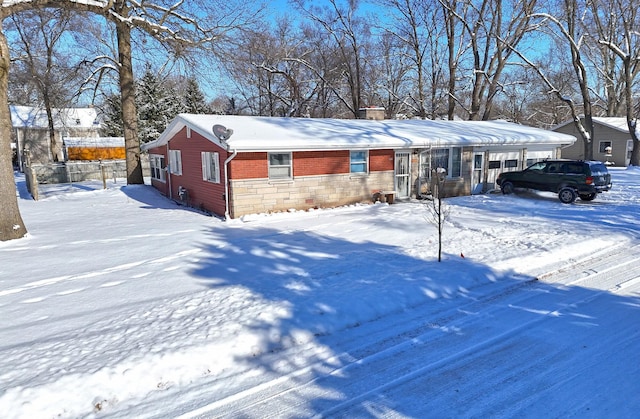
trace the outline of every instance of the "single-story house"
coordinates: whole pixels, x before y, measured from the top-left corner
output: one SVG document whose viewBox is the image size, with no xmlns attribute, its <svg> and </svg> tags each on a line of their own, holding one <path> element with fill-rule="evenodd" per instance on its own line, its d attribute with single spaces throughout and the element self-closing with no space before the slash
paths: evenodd
<svg viewBox="0 0 640 419">
<path fill-rule="evenodd" d="M 613 166 L 618 166 L 625 167 L 629 165 L 633 146 L 633 141 L 629 132 L 626 118 L 622 117 L 593 117 L 594 132 L 593 145 L 593 159 L 601 161 Z M 563 149 L 561 154 L 563 158 L 578 159 L 585 159 L 584 143 L 573 121 L 568 121 L 552 128 L 552 131 L 572 135 L 578 138 L 575 143 Z"/>
<path fill-rule="evenodd" d="M 99 137 L 100 122 L 95 108 L 59 108 L 53 109 L 55 147 L 53 147 L 58 153 L 54 157 L 50 142 L 48 121 L 45 109 L 36 107 L 12 105 L 10 107 L 13 133 L 12 148 L 15 153 L 15 164 L 22 169 L 28 151 L 31 164 L 47 164 L 56 161 L 65 161 L 63 142 L 65 137 Z"/>
<path fill-rule="evenodd" d="M 180 114 L 168 126 L 158 139 L 142 146 L 149 154 L 152 185 L 169 198 L 221 216 L 236 218 L 247 214 L 335 206 L 371 200 L 375 196 L 403 199 L 428 195 L 432 173 L 441 172 L 445 178 L 445 196 L 467 195 L 495 188 L 495 180 L 500 171 L 521 169 L 538 160 L 559 157 L 560 149 L 574 143 L 576 137 L 501 121 L 390 120 L 289 118 Z"/>
</svg>

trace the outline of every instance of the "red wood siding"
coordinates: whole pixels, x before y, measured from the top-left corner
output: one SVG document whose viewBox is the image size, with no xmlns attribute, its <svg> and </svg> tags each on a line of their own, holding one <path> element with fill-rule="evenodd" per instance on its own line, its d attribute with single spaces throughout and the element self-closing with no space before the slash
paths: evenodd
<svg viewBox="0 0 640 419">
<path fill-rule="evenodd" d="M 171 195 L 174 200 L 179 200 L 178 190 L 180 186 L 188 190 L 188 205 L 200 209 L 222 216 L 225 214 L 225 195 L 224 162 L 227 157 L 227 152 L 195 132 L 191 130 L 191 138 L 187 138 L 185 128 L 170 140 L 168 150 L 181 150 L 182 170 L 182 175 L 166 173 L 172 178 L 164 184 L 153 180 L 153 185 L 160 190 L 165 190 L 167 196 Z M 218 152 L 220 165 L 220 183 L 214 183 L 203 180 L 201 152 Z M 149 150 L 149 154 L 164 154 L 166 163 L 169 164 L 169 158 L 166 146 Z M 169 184 L 171 188 L 171 194 L 168 193 Z"/>
</svg>

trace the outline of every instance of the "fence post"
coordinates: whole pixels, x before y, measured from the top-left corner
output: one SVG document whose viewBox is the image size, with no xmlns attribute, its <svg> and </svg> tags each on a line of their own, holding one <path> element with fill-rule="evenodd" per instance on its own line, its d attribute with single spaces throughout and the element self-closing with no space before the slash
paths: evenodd
<svg viewBox="0 0 640 419">
<path fill-rule="evenodd" d="M 39 197 L 38 190 L 38 184 L 36 175 L 34 170 L 31 164 L 31 159 L 30 150 L 26 148 L 24 149 L 25 161 L 25 175 L 27 186 L 28 191 L 32 196 L 35 201 L 37 201 Z"/>
<path fill-rule="evenodd" d="M 106 175 L 104 166 L 101 160 L 99 163 L 100 167 L 102 180 L 103 184 L 103 189 L 105 189 L 107 188 L 106 183 Z"/>
</svg>

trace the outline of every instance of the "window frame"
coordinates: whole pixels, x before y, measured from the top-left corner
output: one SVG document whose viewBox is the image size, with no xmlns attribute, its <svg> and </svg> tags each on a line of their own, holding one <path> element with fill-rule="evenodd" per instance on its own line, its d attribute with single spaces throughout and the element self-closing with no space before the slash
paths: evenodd
<svg viewBox="0 0 640 419">
<path fill-rule="evenodd" d="M 176 175 L 182 175 L 182 167 L 181 150 L 169 150 L 169 173 Z"/>
<path fill-rule="evenodd" d="M 518 160 L 516 159 L 506 159 L 504 162 L 503 167 L 506 169 L 517 169 L 518 167 Z"/>
<path fill-rule="evenodd" d="M 365 175 L 369 173 L 369 150 L 350 150 L 349 160 L 350 168 L 350 174 L 355 175 Z M 364 152 L 364 158 L 358 158 L 354 161 L 354 155 L 359 154 Z M 364 170 L 354 170 L 354 166 L 364 166 Z"/>
<path fill-rule="evenodd" d="M 462 158 L 463 152 L 462 147 L 434 147 L 429 152 L 428 170 L 433 170 L 439 167 L 437 163 L 443 156 L 437 156 L 434 154 L 446 154 L 447 167 L 443 167 L 446 171 L 446 178 L 451 179 L 462 177 Z"/>
<path fill-rule="evenodd" d="M 151 178 L 154 180 L 165 183 L 166 181 L 166 166 L 165 161 L 166 159 L 164 155 L 160 154 L 149 154 L 149 159 L 151 174 Z"/>
<path fill-rule="evenodd" d="M 221 183 L 220 176 L 220 167 L 219 152 L 201 152 L 202 172 L 204 182 L 205 181 L 218 184 Z"/>
<path fill-rule="evenodd" d="M 268 178 L 271 180 L 281 181 L 292 180 L 293 178 L 293 159 L 292 152 L 269 152 L 267 154 L 268 174 Z M 272 160 L 271 156 L 275 156 L 278 155 L 288 155 L 288 164 L 272 164 Z M 288 174 L 285 176 L 275 174 L 274 172 L 278 171 L 278 169 L 282 169 L 287 168 Z"/>
<path fill-rule="evenodd" d="M 608 147 L 612 147 L 612 141 L 610 140 L 600 140 L 599 143 L 599 153 L 602 154 L 606 154 L 606 148 Z"/>
</svg>

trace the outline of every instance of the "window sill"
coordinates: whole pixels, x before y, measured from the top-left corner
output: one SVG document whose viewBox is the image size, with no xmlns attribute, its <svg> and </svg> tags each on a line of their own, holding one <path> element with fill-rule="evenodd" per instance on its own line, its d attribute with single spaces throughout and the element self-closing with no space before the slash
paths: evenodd
<svg viewBox="0 0 640 419">
<path fill-rule="evenodd" d="M 369 173 L 350 173 L 349 175 L 351 179 L 355 179 L 367 177 L 369 176 Z"/>
<path fill-rule="evenodd" d="M 286 178 L 288 179 L 270 179 L 268 180 L 268 184 L 290 184 L 294 182 L 295 181 L 291 178 Z"/>
</svg>

